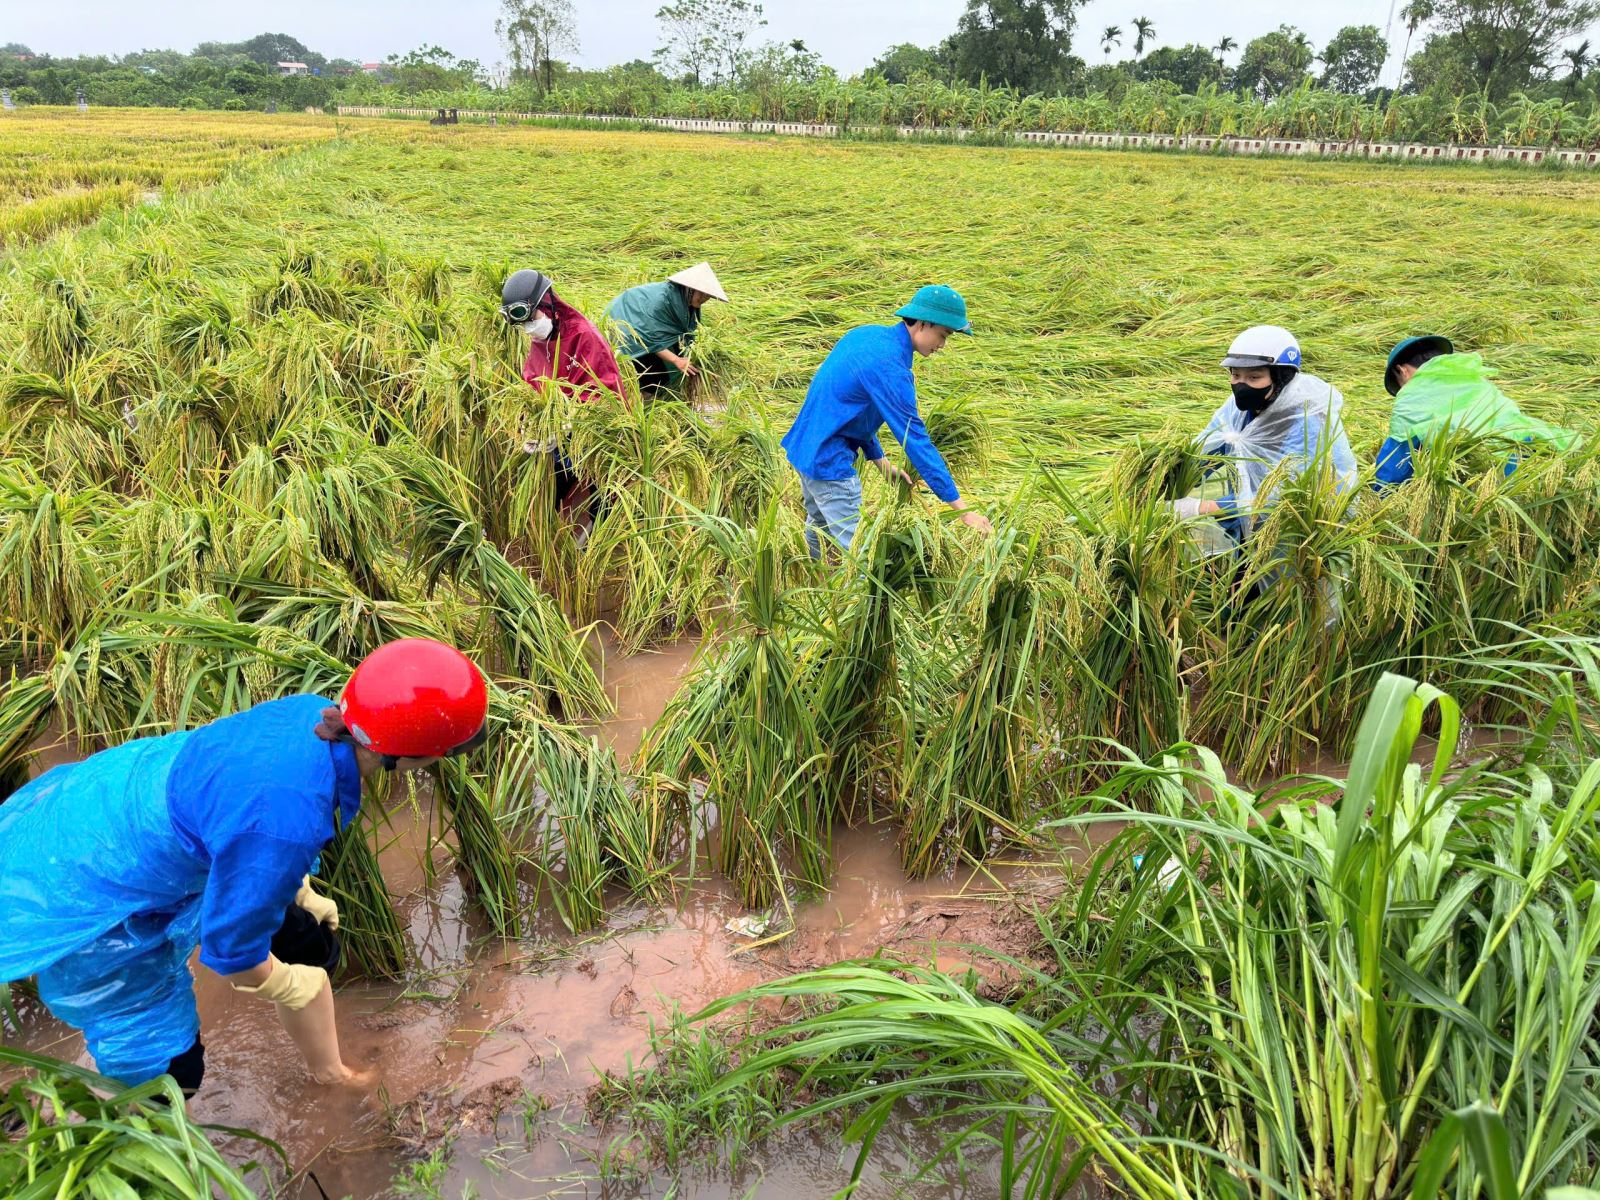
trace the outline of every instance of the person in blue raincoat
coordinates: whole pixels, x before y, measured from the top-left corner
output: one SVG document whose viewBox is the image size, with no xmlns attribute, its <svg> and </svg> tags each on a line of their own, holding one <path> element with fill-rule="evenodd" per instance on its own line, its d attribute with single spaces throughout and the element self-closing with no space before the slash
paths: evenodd
<svg viewBox="0 0 1600 1200">
<path fill-rule="evenodd" d="M 952 332 L 972 334 L 964 299 L 954 289 L 938 284 L 920 288 L 910 302 L 897 311 L 899 324 L 861 326 L 846 333 L 829 353 L 812 380 L 799 413 L 781 443 L 790 464 L 800 476 L 810 557 L 822 558 L 821 534 L 842 549 L 848 549 L 858 525 L 862 494 L 855 463 L 859 454 L 890 481 L 910 481 L 910 475 L 888 461 L 876 434 L 886 423 L 933 494 L 960 513 L 962 522 L 987 534 L 992 531 L 989 521 L 963 500 L 919 413 L 912 368 L 917 354 L 926 357 L 941 351 Z"/>
<path fill-rule="evenodd" d="M 188 959 L 197 945 L 201 963 L 226 978 L 237 991 L 271 1001 L 316 1082 L 325 1084 L 367 1081 L 340 1058 L 328 970 L 338 961 L 337 906 L 311 888 L 309 873 L 329 840 L 358 816 L 363 775 L 418 768 L 482 741 L 487 688 L 478 669 L 455 649 L 424 639 L 406 639 L 378 648 L 353 673 L 337 706 L 314 694 L 274 700 L 190 731 L 137 739 L 45 773 L 0 804 L 0 981 L 36 976 L 40 998 L 56 1017 L 82 1031 L 99 1072 L 133 1086 L 167 1073 L 189 1094 L 200 1086 L 205 1060 Z"/>
<path fill-rule="evenodd" d="M 688 357 L 699 326 L 703 306 L 709 299 L 727 303 L 729 298 L 709 264 L 703 262 L 675 274 L 666 281 L 635 286 L 619 294 L 606 309 L 606 316 L 613 326 L 617 353 L 633 361 L 641 394 L 650 397 L 699 373 Z"/>
</svg>

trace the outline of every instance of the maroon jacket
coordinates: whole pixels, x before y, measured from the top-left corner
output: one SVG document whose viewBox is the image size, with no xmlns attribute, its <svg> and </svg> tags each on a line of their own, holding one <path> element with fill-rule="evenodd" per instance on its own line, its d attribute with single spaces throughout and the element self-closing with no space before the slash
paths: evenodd
<svg viewBox="0 0 1600 1200">
<path fill-rule="evenodd" d="M 602 388 L 620 396 L 621 386 L 619 368 L 612 348 L 595 327 L 579 310 L 559 298 L 552 289 L 547 296 L 554 306 L 556 327 L 549 341 L 532 340 L 522 371 L 523 379 L 540 392 L 552 381 L 566 394 L 580 400 L 591 398 L 596 388 Z"/>
</svg>

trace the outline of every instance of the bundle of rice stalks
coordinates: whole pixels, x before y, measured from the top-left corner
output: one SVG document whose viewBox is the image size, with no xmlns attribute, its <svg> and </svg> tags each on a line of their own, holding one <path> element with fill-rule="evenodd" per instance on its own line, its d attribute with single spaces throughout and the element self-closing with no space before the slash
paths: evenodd
<svg viewBox="0 0 1600 1200">
<path fill-rule="evenodd" d="M 993 421 L 980 401 L 972 397 L 946 398 L 928 404 L 924 412 L 924 422 L 930 439 L 957 479 L 972 477 L 988 464 L 993 437 Z"/>
<path fill-rule="evenodd" d="M 23 347 L 36 369 L 59 378 L 65 377 L 78 362 L 90 356 L 95 347 L 91 297 L 88 287 L 77 274 L 66 267 L 42 262 L 35 274 L 32 307 L 23 324 Z"/>
<path fill-rule="evenodd" d="M 882 511 L 859 531 L 847 567 L 816 592 L 812 629 L 826 647 L 815 685 L 823 738 L 829 747 L 846 818 L 854 821 L 864 799 L 868 804 L 876 791 L 875 776 L 893 770 L 894 749 L 886 753 L 884 744 L 915 724 L 915 705 L 898 702 L 894 694 L 907 676 L 920 680 L 931 656 L 920 651 L 921 643 L 932 635 L 926 628 L 913 628 L 918 603 L 929 604 L 938 586 L 934 565 L 944 563 L 947 534 L 925 519 L 925 510 L 906 504 Z"/>
<path fill-rule="evenodd" d="M 677 780 L 686 791 L 703 782 L 703 802 L 718 813 L 712 860 L 751 907 L 763 906 L 784 893 L 789 874 L 812 887 L 825 885 L 831 864 L 831 826 L 841 807 L 814 687 L 828 647 L 794 626 L 796 597 L 784 590 L 791 568 L 803 561 L 799 543 L 778 519 L 778 506 L 772 504 L 753 529 L 709 519 L 704 523 L 735 577 L 737 628 L 705 659 L 648 734 L 640 756 L 645 772 Z"/>
<path fill-rule="evenodd" d="M 103 382 L 90 360 L 61 377 L 13 370 L 0 376 L 0 457 L 23 457 L 39 475 L 65 488 L 120 482 L 128 473 L 123 444 L 128 431 L 120 412 L 102 401 L 98 394 Z"/>
<path fill-rule="evenodd" d="M 400 978 L 411 959 L 410 942 L 383 877 L 375 844 L 383 817 L 385 795 L 364 795 L 361 816 L 340 831 L 321 857 L 319 884 L 339 904 L 342 963 L 346 970 L 367 978 Z M 389 790 L 385 783 L 375 789 L 386 794 Z"/>
<path fill-rule="evenodd" d="M 433 770 L 437 795 L 449 816 L 455 839 L 455 851 L 467 892 L 483 910 L 496 932 L 507 938 L 521 937 L 524 928 L 523 901 L 517 870 L 519 858 L 497 817 L 491 798 L 499 766 L 489 764 L 485 750 L 467 756 L 442 759 Z"/>
<path fill-rule="evenodd" d="M 279 256 L 270 274 L 254 285 L 248 307 L 251 318 L 262 322 L 277 314 L 300 310 L 335 320 L 347 320 L 374 298 L 367 290 L 327 269 L 312 251 L 290 247 Z"/>
<path fill-rule="evenodd" d="M 407 501 L 386 458 L 359 444 L 346 452 L 325 453 L 315 465 L 308 468 L 292 461 L 283 467 L 281 486 L 261 512 L 271 521 L 304 520 L 320 559 L 346 570 L 358 588 L 367 594 L 382 598 L 386 593 L 382 567 L 386 559 L 400 549 L 396 533 Z"/>
<path fill-rule="evenodd" d="M 1590 572 L 1600 546 L 1600 497 L 1593 486 L 1600 466 L 1600 449 L 1590 445 L 1559 454 L 1463 433 L 1453 434 L 1414 455 L 1417 478 L 1377 503 L 1374 519 L 1400 554 L 1427 613 L 1414 637 L 1386 649 L 1413 670 L 1476 646 L 1498 642 L 1505 625 L 1529 626 L 1567 608 L 1572 586 Z M 1374 657 L 1387 647 L 1368 645 L 1363 652 Z M 1521 463 L 1509 476 L 1506 464 L 1514 455 Z"/>
<path fill-rule="evenodd" d="M 576 475 L 596 487 L 598 512 L 584 552 L 576 563 L 578 612 L 591 618 L 614 606 L 610 619 L 624 647 L 633 649 L 658 636 L 672 636 L 706 617 L 725 598 L 726 588 L 717 575 L 711 547 L 696 516 L 713 490 L 706 427 L 691 410 L 681 406 L 632 404 L 606 396 L 585 403 L 552 405 L 536 426 L 564 447 Z M 571 428 L 558 429 L 553 424 L 565 411 Z M 545 567 L 546 576 L 563 568 L 558 560 Z"/>
<path fill-rule="evenodd" d="M 204 590 L 212 578 L 215 548 L 214 539 L 226 525 L 217 509 L 177 501 L 160 495 L 131 501 L 105 515 L 104 535 L 108 542 L 123 548 L 116 580 L 106 599 L 129 609 L 154 609 L 176 601 L 177 596 Z"/>
<path fill-rule="evenodd" d="M 613 756 L 590 738 L 583 746 L 572 746 L 562 753 L 542 755 L 535 777 L 546 801 L 539 843 L 539 866 L 561 919 L 570 931 L 577 933 L 600 925 L 605 915 L 603 889 L 614 871 L 609 853 L 611 828 L 608 819 L 629 803 Z"/>
<path fill-rule="evenodd" d="M 502 671 L 555 695 L 568 715 L 607 713 L 611 707 L 576 635 L 558 608 L 485 537 L 481 526 L 469 515 L 474 507 L 469 484 L 456 472 L 415 445 L 390 447 L 400 483 L 406 488 L 414 516 L 412 531 L 415 561 L 431 586 L 443 577 L 470 584 L 480 600 L 487 625 L 483 642 Z"/>
<path fill-rule="evenodd" d="M 219 363 L 228 353 L 237 334 L 237 320 L 226 294 L 192 285 L 170 297 L 164 297 L 160 309 L 160 326 L 154 340 L 164 350 L 173 368 L 190 373 L 203 365 Z"/>
<path fill-rule="evenodd" d="M 664 775 L 625 778 L 618 774 L 616 786 L 605 785 L 600 809 L 605 853 L 614 862 L 618 878 L 635 894 L 658 900 L 665 898 L 678 874 L 693 878 L 698 836 L 705 830 L 693 812 L 694 786 Z"/>
<path fill-rule="evenodd" d="M 1201 605 L 1199 656 L 1192 735 L 1214 745 L 1245 779 L 1264 779 L 1266 771 L 1294 769 L 1314 755 L 1343 750 L 1355 727 L 1354 719 L 1382 668 L 1372 644 L 1414 626 L 1419 597 L 1399 555 L 1381 539 L 1371 519 L 1351 512 L 1357 498 L 1339 488 L 1326 461 L 1291 479 L 1279 473 L 1262 490 L 1272 495 L 1271 507 L 1257 519 L 1244 546 L 1212 561 L 1214 588 Z"/>
<path fill-rule="evenodd" d="M 202 386 L 197 378 L 195 385 L 176 386 L 143 398 L 125 416 L 130 429 L 126 442 L 140 463 L 143 475 L 154 485 L 169 491 L 187 486 L 228 465 L 234 444 L 229 436 L 227 415 L 223 410 L 222 397 Z"/>
<path fill-rule="evenodd" d="M 721 513 L 741 524 L 753 524 L 770 498 L 784 488 L 788 467 L 767 411 L 753 399 L 742 395 L 730 401 L 725 410 L 706 421 L 705 448 L 710 493 L 703 498 L 703 506 L 709 511 Z"/>
<path fill-rule="evenodd" d="M 934 724 L 925 740 L 902 740 L 898 776 L 902 859 L 908 871 L 920 877 L 953 867 L 958 856 L 979 862 L 998 838 L 1022 838 L 1038 803 L 1037 773 L 1041 758 L 1040 656 L 1047 640 L 1039 598 L 1041 557 L 1039 541 L 1004 528 L 954 587 L 950 605 L 959 610 L 975 604 L 982 612 L 975 638 L 962 644 L 973 646 L 972 655 L 952 684 L 953 708 Z"/>
<path fill-rule="evenodd" d="M 1105 483 L 1113 493 L 1128 496 L 1141 504 L 1175 500 L 1197 491 L 1204 481 L 1211 463 L 1196 444 L 1192 430 L 1175 424 L 1154 435 L 1137 437 L 1112 459 Z"/>
<path fill-rule="evenodd" d="M 56 701 L 55 691 L 48 677 L 43 675 L 32 675 L 19 678 L 13 669 L 0 696 L 0 803 L 29 780 L 28 760 L 30 747 L 42 733 L 54 710 Z"/>
<path fill-rule="evenodd" d="M 73 493 L 53 490 L 16 462 L 0 463 L 0 615 L 0 637 L 18 640 L 36 652 L 46 651 L 70 641 L 104 597 L 105 559 L 94 537 L 107 499 L 96 488 Z"/>
<path fill-rule="evenodd" d="M 419 300 L 429 305 L 441 305 L 448 299 L 451 288 L 452 269 L 448 260 L 440 255 L 418 256 L 407 263 L 407 290 Z"/>
<path fill-rule="evenodd" d="M 1178 739 L 1183 710 L 1182 652 L 1191 643 L 1198 572 L 1188 560 L 1188 538 L 1165 502 L 1114 491 L 1099 500 L 1080 498 L 1057 474 L 1044 472 L 1041 493 L 1068 522 L 1054 550 L 1052 570 L 1062 581 L 1064 607 L 1080 610 L 1058 623 L 1064 642 L 1058 654 L 1068 667 L 1047 685 L 1058 709 L 1054 722 L 1064 736 L 1107 741 L 1153 753 Z"/>
<path fill-rule="evenodd" d="M 423 637 L 451 643 L 457 628 L 471 629 L 471 618 L 464 613 L 465 605 L 438 599 L 424 602 L 375 599 L 363 595 L 350 583 L 333 578 L 322 586 L 292 587 L 261 579 L 242 577 L 216 581 L 226 584 L 238 617 L 263 629 L 264 639 L 315 646 L 326 656 L 340 662 L 356 662 L 387 642 L 404 638 Z"/>
<path fill-rule="evenodd" d="M 342 254 L 336 268 L 340 279 L 348 283 L 390 294 L 397 288 L 403 279 L 406 268 L 405 260 L 381 241 L 375 241 L 368 246 L 347 247 Z"/>
<path fill-rule="evenodd" d="M 518 850 L 519 861 L 530 864 L 550 891 L 564 922 L 575 931 L 592 927 L 603 914 L 601 891 L 611 868 L 602 857 L 601 809 L 622 787 L 613 756 L 574 728 L 552 720 L 532 703 L 527 692 L 496 692 L 491 705 L 490 724 L 495 768 L 484 782 L 484 802 Z"/>
<path fill-rule="evenodd" d="M 41 405 L 50 406 L 49 416 L 75 415 L 82 406 L 92 403 L 93 396 L 80 397 L 76 382 L 80 377 L 69 371 L 62 377 L 35 371 L 12 370 L 0 377 L 0 405 L 6 406 L 10 418 L 7 433 L 14 433 L 31 409 Z"/>
<path fill-rule="evenodd" d="M 508 439 L 501 439 L 490 417 L 508 385 L 501 368 L 471 350 L 453 345 L 429 346 L 419 357 L 404 390 L 398 396 L 378 394 L 397 419 L 396 434 L 417 438 L 429 451 L 481 486 L 493 479 L 500 457 L 513 451 Z M 489 445 L 489 439 L 497 437 L 498 445 Z"/>
<path fill-rule="evenodd" d="M 469 888 L 500 934 L 520 937 L 531 902 L 520 885 L 518 868 L 530 865 L 548 891 L 563 921 L 574 933 L 594 927 L 604 916 L 603 889 L 613 870 L 606 846 L 607 816 L 627 802 L 613 754 L 571 727 L 553 721 L 538 708 L 528 691 L 508 692 L 492 688 L 487 747 L 463 759 L 449 759 L 439 765 L 440 795 L 453 817 L 456 848 Z"/>
</svg>

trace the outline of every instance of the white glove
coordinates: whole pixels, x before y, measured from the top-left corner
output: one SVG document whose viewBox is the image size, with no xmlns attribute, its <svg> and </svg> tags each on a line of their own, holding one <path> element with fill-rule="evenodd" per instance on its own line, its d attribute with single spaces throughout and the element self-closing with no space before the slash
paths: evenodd
<svg viewBox="0 0 1600 1200">
<path fill-rule="evenodd" d="M 1173 513 L 1180 519 L 1188 520 L 1201 516 L 1201 505 L 1203 501 L 1198 497 L 1184 497 L 1172 502 Z"/>
<path fill-rule="evenodd" d="M 312 890 L 309 875 L 303 878 L 302 885 L 295 897 L 295 903 L 329 928 L 336 931 L 339 926 L 339 913 L 337 905 L 332 899 L 320 895 Z"/>
</svg>

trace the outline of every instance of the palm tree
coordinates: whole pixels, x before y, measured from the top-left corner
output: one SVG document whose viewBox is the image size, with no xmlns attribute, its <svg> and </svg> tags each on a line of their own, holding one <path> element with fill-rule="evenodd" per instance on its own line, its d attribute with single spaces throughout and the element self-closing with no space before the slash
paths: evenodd
<svg viewBox="0 0 1600 1200">
<path fill-rule="evenodd" d="M 1585 38 L 1578 46 L 1566 49 L 1562 52 L 1571 64 L 1571 72 L 1568 78 L 1569 89 L 1575 91 L 1577 86 L 1582 80 L 1585 68 L 1593 64 L 1594 60 L 1590 53 L 1591 41 Z"/>
<path fill-rule="evenodd" d="M 1101 41 L 1103 51 L 1108 59 L 1113 46 L 1119 45 L 1122 37 L 1121 27 L 1113 25 L 1105 28 L 1102 34 Z"/>
<path fill-rule="evenodd" d="M 1219 65 L 1221 64 L 1223 59 L 1226 54 L 1236 48 L 1238 44 L 1231 36 L 1224 35 L 1213 49 L 1217 53 Z"/>
<path fill-rule="evenodd" d="M 1400 72 L 1396 82 L 1396 92 L 1403 86 L 1409 56 L 1409 44 L 1418 28 L 1433 17 L 1434 9 L 1432 0 L 1413 0 L 1400 11 L 1406 22 L 1406 38 L 1403 48 L 1400 63 Z"/>
<path fill-rule="evenodd" d="M 1136 34 L 1134 49 L 1136 58 L 1142 56 L 1142 52 L 1148 39 L 1153 39 L 1155 32 L 1153 21 L 1144 17 L 1136 17 L 1133 22 Z"/>
</svg>

